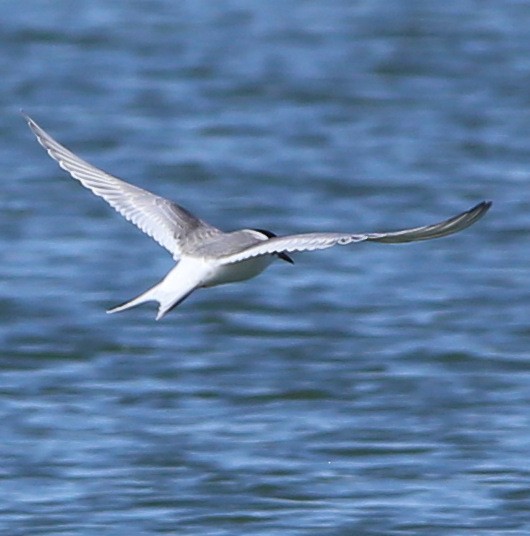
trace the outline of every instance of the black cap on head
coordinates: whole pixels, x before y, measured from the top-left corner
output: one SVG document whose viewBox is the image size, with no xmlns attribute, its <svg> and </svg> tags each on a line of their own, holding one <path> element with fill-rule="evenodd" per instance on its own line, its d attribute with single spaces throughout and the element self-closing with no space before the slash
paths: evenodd
<svg viewBox="0 0 530 536">
<path fill-rule="evenodd" d="M 274 253 L 277 257 L 291 264 L 294 264 L 294 261 L 287 253 L 283 252 Z M 262 234 L 268 237 L 269 239 L 277 236 L 276 234 L 268 230 L 260 229 L 253 229 L 253 230 Z"/>
<path fill-rule="evenodd" d="M 253 230 L 262 234 L 268 237 L 268 238 L 272 238 L 277 236 L 276 234 L 268 230 L 260 229 L 253 229 Z"/>
</svg>

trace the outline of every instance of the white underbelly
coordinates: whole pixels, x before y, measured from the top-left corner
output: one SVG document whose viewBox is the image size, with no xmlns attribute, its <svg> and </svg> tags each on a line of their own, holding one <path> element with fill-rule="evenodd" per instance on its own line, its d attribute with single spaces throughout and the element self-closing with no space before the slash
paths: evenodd
<svg viewBox="0 0 530 536">
<path fill-rule="evenodd" d="M 211 278 L 210 276 L 203 286 L 208 287 L 234 282 L 246 280 L 256 276 L 268 267 L 275 257 L 268 255 L 248 259 L 239 263 L 217 266 L 212 270 Z"/>
</svg>

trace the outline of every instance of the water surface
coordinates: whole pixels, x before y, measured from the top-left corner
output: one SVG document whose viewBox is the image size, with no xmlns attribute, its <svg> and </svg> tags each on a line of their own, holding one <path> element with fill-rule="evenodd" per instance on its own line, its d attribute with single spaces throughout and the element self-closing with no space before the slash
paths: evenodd
<svg viewBox="0 0 530 536">
<path fill-rule="evenodd" d="M 210 535 L 525 534 L 530 530 L 530 443 L 529 213 L 528 191 L 529 151 L 530 8 L 523 2 L 384 2 L 380 1 L 175 3 L 166 0 L 113 3 L 96 0 L 89 3 L 52 2 L 4 3 L 1 22 L 0 157 L 3 169 L 0 191 L 0 419 L 3 424 L 0 445 L 0 529 L 11 536 L 38 535 L 206 534 Z M 22 108 L 68 146 L 102 168 L 178 202 L 221 228 L 265 227 L 279 234 L 317 230 L 360 231 L 392 230 L 441 220 L 486 198 L 495 201 L 489 216 L 468 231 L 439 241 L 399 246 L 365 244 L 297 256 L 295 266 L 277 262 L 255 281 L 198 292 L 160 323 L 152 305 L 108 317 L 104 310 L 150 287 L 173 266 L 168 254 L 65 175 L 38 146 L 18 113 Z"/>
</svg>

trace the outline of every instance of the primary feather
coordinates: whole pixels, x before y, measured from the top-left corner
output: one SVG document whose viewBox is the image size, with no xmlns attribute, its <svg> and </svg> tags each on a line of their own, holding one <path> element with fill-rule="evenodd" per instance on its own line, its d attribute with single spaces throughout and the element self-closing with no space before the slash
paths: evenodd
<svg viewBox="0 0 530 536">
<path fill-rule="evenodd" d="M 274 237 L 264 242 L 248 247 L 237 253 L 221 257 L 221 262 L 225 264 L 240 262 L 246 259 L 261 255 L 285 252 L 297 252 L 324 249 L 337 245 L 345 245 L 358 242 L 369 241 L 387 243 L 401 243 L 433 239 L 449 235 L 467 228 L 484 215 L 491 205 L 491 202 L 482 202 L 469 210 L 451 218 L 438 223 L 394 232 L 357 234 L 345 233 L 311 233 Z"/>
<path fill-rule="evenodd" d="M 123 216 L 152 238 L 171 253 L 176 260 L 181 256 L 181 240 L 184 235 L 188 241 L 194 231 L 197 235 L 196 240 L 200 241 L 202 237 L 214 234 L 220 231 L 196 217 L 183 207 L 166 199 L 124 181 L 105 172 L 90 164 L 73 153 L 54 139 L 26 114 L 27 122 L 39 142 L 53 159 L 74 178 L 96 195 L 101 197 Z"/>
</svg>

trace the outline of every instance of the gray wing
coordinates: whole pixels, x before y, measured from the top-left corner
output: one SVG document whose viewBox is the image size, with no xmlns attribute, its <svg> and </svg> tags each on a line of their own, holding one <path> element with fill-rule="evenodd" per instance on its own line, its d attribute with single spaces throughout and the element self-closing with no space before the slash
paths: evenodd
<svg viewBox="0 0 530 536">
<path fill-rule="evenodd" d="M 238 253 L 226 256 L 221 259 L 223 265 L 242 261 L 246 259 L 262 255 L 285 252 L 308 251 L 328 248 L 337 245 L 345 245 L 358 242 L 369 241 L 387 243 L 401 243 L 434 239 L 455 233 L 469 227 L 484 215 L 491 206 L 491 202 L 482 202 L 469 210 L 451 218 L 436 224 L 387 233 L 348 234 L 342 233 L 313 233 L 293 235 L 282 237 L 275 237 L 247 248 Z"/>
<path fill-rule="evenodd" d="M 29 126 L 36 136 L 39 142 L 53 159 L 68 173 L 96 195 L 101 197 L 118 212 L 171 253 L 176 260 L 180 257 L 180 241 L 181 237 L 194 231 L 198 235 L 202 230 L 206 235 L 218 230 L 199 219 L 182 207 L 162 197 L 158 196 L 115 177 L 99 169 L 80 158 L 60 144 L 28 116 L 24 114 Z"/>
</svg>

